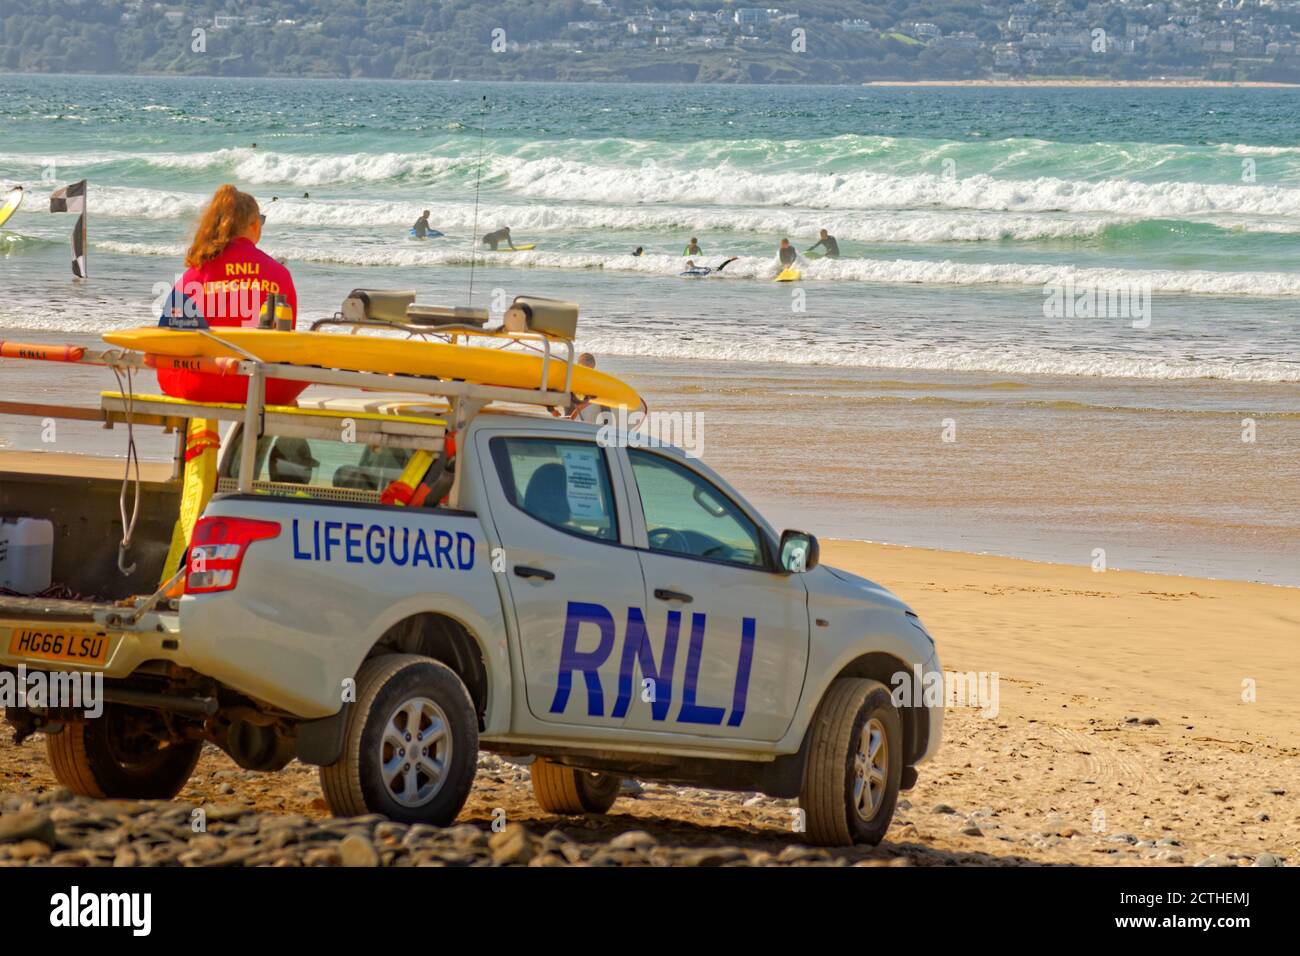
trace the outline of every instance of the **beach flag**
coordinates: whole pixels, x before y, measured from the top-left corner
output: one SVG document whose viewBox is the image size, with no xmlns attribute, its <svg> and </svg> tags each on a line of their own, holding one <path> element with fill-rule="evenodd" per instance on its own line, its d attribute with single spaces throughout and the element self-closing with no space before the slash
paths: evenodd
<svg viewBox="0 0 1300 956">
<path fill-rule="evenodd" d="M 87 181 L 83 180 L 55 190 L 50 196 L 50 213 L 65 212 L 78 213 L 79 217 L 71 237 L 73 254 L 72 271 L 77 278 L 87 278 L 86 249 L 86 237 L 87 227 L 86 204 Z"/>
</svg>

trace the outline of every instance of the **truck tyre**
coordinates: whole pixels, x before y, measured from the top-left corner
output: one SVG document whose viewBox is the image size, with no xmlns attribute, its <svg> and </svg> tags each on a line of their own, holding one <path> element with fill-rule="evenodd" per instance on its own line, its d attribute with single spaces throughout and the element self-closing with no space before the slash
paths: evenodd
<svg viewBox="0 0 1300 956">
<path fill-rule="evenodd" d="M 844 846 L 860 843 L 875 845 L 882 840 L 891 822 L 899 792 L 903 760 L 902 722 L 886 687 L 877 681 L 860 678 L 840 678 L 832 682 L 813 717 L 803 784 L 798 803 L 805 812 L 808 841 L 819 845 Z"/>
<path fill-rule="evenodd" d="M 604 813 L 608 811 L 619 795 L 622 779 L 614 774 L 590 772 L 553 763 L 545 758 L 537 757 L 530 768 L 532 786 L 535 798 L 541 808 L 547 812 L 563 814 Z"/>
<path fill-rule="evenodd" d="M 202 743 L 198 741 L 168 743 L 148 734 L 132 732 L 130 716 L 122 707 L 108 704 L 100 718 L 65 724 L 60 732 L 46 735 L 47 758 L 57 780 L 77 795 L 98 798 L 147 799 L 171 799 L 182 789 L 190 778 L 200 755 Z"/>
<path fill-rule="evenodd" d="M 395 654 L 371 658 L 363 663 L 357 675 L 356 703 L 349 709 L 343 755 L 337 763 L 319 770 L 325 801 L 337 817 L 378 813 L 396 821 L 444 826 L 452 822 L 465 804 L 476 772 L 478 756 L 478 721 L 471 697 L 457 674 L 441 662 L 417 655 Z"/>
</svg>

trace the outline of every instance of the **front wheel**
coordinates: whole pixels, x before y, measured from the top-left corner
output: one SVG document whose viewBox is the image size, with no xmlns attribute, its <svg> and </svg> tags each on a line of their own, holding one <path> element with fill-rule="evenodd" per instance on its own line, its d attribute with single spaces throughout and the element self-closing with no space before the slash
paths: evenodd
<svg viewBox="0 0 1300 956">
<path fill-rule="evenodd" d="M 46 735 L 47 759 L 57 780 L 77 795 L 98 798 L 143 799 L 169 799 L 175 796 L 189 780 L 200 755 L 202 744 L 198 741 L 167 742 L 161 735 L 165 730 L 149 712 L 108 703 L 99 718 L 64 725 L 62 731 Z"/>
<path fill-rule="evenodd" d="M 531 782 L 535 798 L 542 809 L 552 813 L 567 814 L 604 813 L 609 810 L 619 795 L 622 781 L 619 775 L 586 771 L 554 763 L 538 756 L 530 767 Z"/>
<path fill-rule="evenodd" d="M 807 762 L 799 803 L 805 812 L 808 840 L 821 845 L 846 846 L 856 843 L 876 845 L 883 839 L 891 822 L 900 787 L 903 761 L 903 743 L 900 718 L 887 689 L 882 683 L 862 678 L 840 678 L 832 682 L 814 717 Z"/>
<path fill-rule="evenodd" d="M 444 826 L 454 821 L 467 799 L 478 764 L 478 723 L 471 698 L 459 677 L 443 663 L 417 655 L 393 654 L 364 661 L 357 675 L 357 698 L 348 715 L 343 758 L 319 772 L 326 802 L 337 817 L 377 813 L 396 821 Z"/>
</svg>

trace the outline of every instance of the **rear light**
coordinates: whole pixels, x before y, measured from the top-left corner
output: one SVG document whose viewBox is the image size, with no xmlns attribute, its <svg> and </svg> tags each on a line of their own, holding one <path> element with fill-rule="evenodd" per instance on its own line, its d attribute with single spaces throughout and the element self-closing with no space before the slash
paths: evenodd
<svg viewBox="0 0 1300 956">
<path fill-rule="evenodd" d="M 249 545 L 255 541 L 275 538 L 280 534 L 281 526 L 278 522 L 232 517 L 206 517 L 199 520 L 194 529 L 188 554 L 185 592 L 189 594 L 209 593 L 234 589 L 237 585 L 240 567 Z"/>
</svg>

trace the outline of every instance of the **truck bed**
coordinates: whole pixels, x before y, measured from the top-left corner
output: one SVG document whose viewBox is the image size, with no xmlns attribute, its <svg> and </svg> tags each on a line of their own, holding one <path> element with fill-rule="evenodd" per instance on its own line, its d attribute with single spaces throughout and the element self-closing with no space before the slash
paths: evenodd
<svg viewBox="0 0 1300 956">
<path fill-rule="evenodd" d="M 179 508 L 180 482 L 149 480 L 141 481 L 139 513 L 128 560 L 137 566 L 131 575 L 123 576 L 116 565 L 122 529 L 119 507 L 122 461 L 111 462 L 118 477 L 102 477 L 107 467 L 103 460 L 86 459 L 81 456 L 51 454 L 49 472 L 35 473 L 24 468 L 11 470 L 5 456 L 0 456 L 0 516 L 50 519 L 54 526 L 52 583 L 83 597 L 88 601 L 0 597 L 0 613 L 9 614 L 10 601 L 37 602 L 23 607 L 31 611 L 47 605 L 52 616 L 57 609 L 80 616 L 87 611 L 73 610 L 94 601 L 111 602 L 156 591 Z M 156 467 L 142 470 L 142 478 L 160 474 Z M 128 508 L 134 503 L 134 486 L 127 488 Z"/>
</svg>

